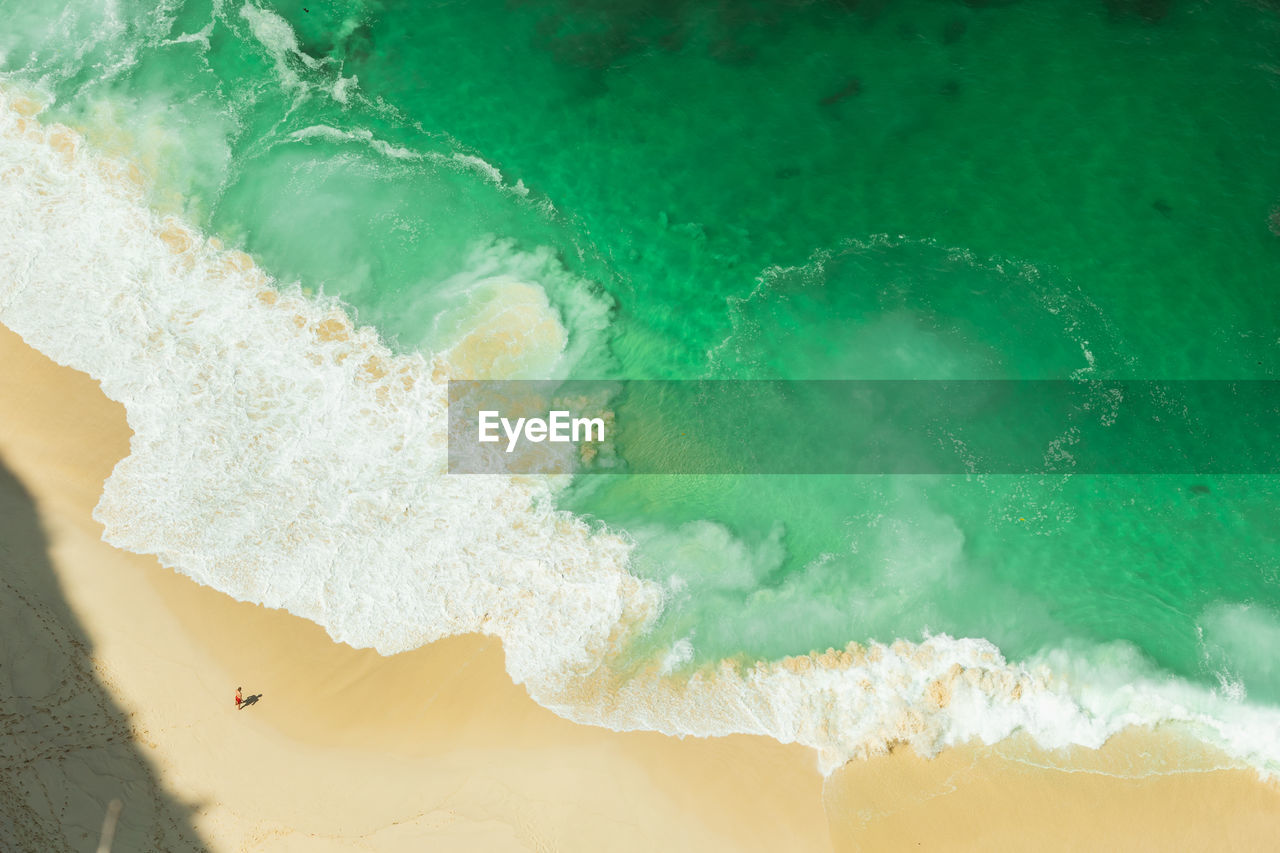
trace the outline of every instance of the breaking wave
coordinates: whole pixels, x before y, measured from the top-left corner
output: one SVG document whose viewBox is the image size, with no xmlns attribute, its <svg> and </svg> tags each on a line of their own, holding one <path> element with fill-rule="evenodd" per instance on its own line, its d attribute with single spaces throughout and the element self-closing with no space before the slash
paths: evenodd
<svg viewBox="0 0 1280 853">
<path fill-rule="evenodd" d="M 772 662 L 726 661 L 675 674 L 683 650 L 647 662 L 619 664 L 629 643 L 652 626 L 664 606 L 665 589 L 630 572 L 632 540 L 554 508 L 555 482 L 533 478 L 446 475 L 447 378 L 456 370 L 501 375 L 557 373 L 607 321 L 607 306 L 560 310 L 547 297 L 544 277 L 559 275 L 551 258 L 498 243 L 478 246 L 450 285 L 466 297 L 431 351 L 395 355 L 371 328 L 355 326 L 340 303 L 273 280 L 247 257 L 150 208 L 128 165 L 92 153 L 75 131 L 39 121 L 36 102 L 3 91 L 0 107 L 0 320 L 49 357 L 92 375 L 125 408 L 133 434 L 130 455 L 115 466 L 95 513 L 111 545 L 157 556 L 164 565 L 239 599 L 284 609 L 320 624 L 338 641 L 392 655 L 452 634 L 482 632 L 502 639 L 509 672 L 540 703 L 573 720 L 620 729 L 651 729 L 677 735 L 760 734 L 818 749 L 822 769 L 905 742 L 924 754 L 976 738 L 991 743 L 1023 729 L 1044 746 L 1097 745 L 1126 725 L 1181 722 L 1199 737 L 1266 772 L 1280 772 L 1280 712 L 1249 704 L 1227 684 L 1216 692 L 1168 677 L 1125 644 L 1051 651 L 1025 663 L 1009 663 L 988 640 L 930 636 L 922 641 L 860 644 Z M 1225 615 L 1215 614 L 1219 643 L 1239 643 Z"/>
</svg>

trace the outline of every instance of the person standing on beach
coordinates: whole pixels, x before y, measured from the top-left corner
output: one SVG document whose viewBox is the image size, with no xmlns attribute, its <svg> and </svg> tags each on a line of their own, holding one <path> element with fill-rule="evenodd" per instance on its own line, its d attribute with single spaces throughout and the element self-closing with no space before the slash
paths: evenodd
<svg viewBox="0 0 1280 853">
<path fill-rule="evenodd" d="M 235 705 L 237 710 L 241 710 L 242 706 L 243 697 L 242 696 L 242 687 L 237 687 L 235 695 Z"/>
</svg>

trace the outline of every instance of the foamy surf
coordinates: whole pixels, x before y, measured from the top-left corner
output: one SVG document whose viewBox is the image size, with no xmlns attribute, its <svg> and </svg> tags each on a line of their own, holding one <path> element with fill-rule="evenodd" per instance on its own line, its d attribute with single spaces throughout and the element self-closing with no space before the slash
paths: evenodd
<svg viewBox="0 0 1280 853">
<path fill-rule="evenodd" d="M 539 291 L 538 265 L 458 270 L 458 288 L 478 295 L 473 312 L 463 314 L 446 351 L 394 356 L 371 329 L 356 327 L 336 300 L 306 297 L 298 285 L 280 286 L 241 253 L 228 252 L 176 218 L 159 216 L 144 205 L 139 174 L 89 151 L 78 133 L 38 122 L 35 103 L 3 92 L 0 108 L 0 320 L 57 361 L 85 371 L 126 408 L 133 435 L 130 455 L 114 469 L 95 513 L 112 545 L 157 556 L 165 565 L 242 600 L 284 609 L 322 625 L 335 640 L 392 654 L 453 634 L 481 632 L 502 638 L 509 672 L 537 701 L 571 719 L 618 729 L 651 729 L 677 735 L 759 734 L 816 748 L 822 769 L 905 742 L 925 754 L 974 738 L 990 743 L 1025 729 L 1043 746 L 1097 745 L 1126 725 L 1177 721 L 1263 772 L 1280 772 L 1280 713 L 1248 703 L 1228 686 L 1213 692 L 1164 676 L 1121 645 L 1050 653 L 1028 664 L 1011 664 L 986 640 L 934 636 L 919 642 L 868 643 L 774 662 L 721 664 L 680 674 L 681 648 L 637 671 L 612 665 L 661 610 L 663 592 L 629 572 L 631 542 L 554 508 L 552 483 L 529 478 L 446 475 L 446 379 L 460 360 L 470 369 L 547 371 L 576 346 L 572 328 Z M 484 343 L 491 334 L 517 328 L 536 332 L 510 341 L 519 347 L 516 363 L 500 363 Z"/>
<path fill-rule="evenodd" d="M 564 655 L 557 668 L 591 670 L 620 638 L 619 626 L 642 622 L 657 596 L 624 570 L 626 545 L 619 537 L 592 535 L 583 523 L 550 508 L 547 485 L 529 480 L 444 477 L 447 363 L 439 356 L 392 356 L 370 328 L 356 329 L 332 300 L 304 298 L 296 287 L 280 291 L 242 254 L 223 251 L 179 222 L 152 215 L 110 163 L 87 155 L 69 129 L 42 127 L 4 105 L 5 287 L 1 302 L 5 323 L 56 359 L 98 376 L 107 394 L 125 404 L 134 436 L 131 455 L 113 471 L 96 515 L 119 547 L 158 555 L 166 564 L 236 597 L 290 610 L 325 625 L 335 639 L 393 654 L 452 633 L 482 630 L 508 639 L 513 672 L 530 677 L 553 655 Z M 533 300 L 527 311 L 545 311 L 551 355 L 559 354 L 565 336 L 547 303 Z M 526 341 L 528 355 L 546 364 L 537 340 Z"/>
</svg>

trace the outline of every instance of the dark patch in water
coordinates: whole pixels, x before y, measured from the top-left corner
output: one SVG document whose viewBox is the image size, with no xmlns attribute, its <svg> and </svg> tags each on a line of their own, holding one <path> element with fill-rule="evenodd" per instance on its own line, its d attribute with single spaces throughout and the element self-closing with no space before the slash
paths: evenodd
<svg viewBox="0 0 1280 853">
<path fill-rule="evenodd" d="M 353 30 L 341 47 L 344 56 L 358 62 L 365 61 L 374 54 L 376 48 L 374 27 L 367 22 Z"/>
<path fill-rule="evenodd" d="M 653 42 L 663 51 L 669 53 L 677 53 L 685 47 L 689 37 L 689 28 L 682 25 L 673 25 L 659 34 Z"/>
<path fill-rule="evenodd" d="M 1150 24 L 1158 23 L 1168 16 L 1172 8 L 1172 0 L 1104 0 L 1109 14 L 1112 19 L 1118 20 L 1135 18 Z"/>
<path fill-rule="evenodd" d="M 834 4 L 848 12 L 856 13 L 867 27 L 873 26 L 885 12 L 891 0 L 831 0 Z"/>
<path fill-rule="evenodd" d="M 732 65 L 747 65 L 753 63 L 757 57 L 757 52 L 755 48 L 741 43 L 731 38 L 723 38 L 713 43 L 709 48 L 709 55 L 715 60 L 723 64 Z"/>
<path fill-rule="evenodd" d="M 823 106 L 831 106 L 849 98 L 858 96 L 862 90 L 860 79 L 855 76 L 846 81 L 844 85 L 837 91 L 823 98 L 819 103 Z"/>
<path fill-rule="evenodd" d="M 1194 484 L 1189 487 L 1190 492 L 1194 495 L 1202 495 L 1209 494 L 1211 491 L 1210 487 L 1204 484 L 1198 484 Z"/>
<path fill-rule="evenodd" d="M 960 92 L 960 82 L 954 79 L 950 79 L 943 82 L 940 88 L 941 94 L 949 98 L 958 96 Z"/>
<path fill-rule="evenodd" d="M 1170 217 L 1173 213 L 1173 209 L 1169 203 L 1162 199 L 1154 199 L 1151 204 L 1152 208 L 1166 217 Z"/>
<path fill-rule="evenodd" d="M 943 29 L 942 40 L 944 45 L 953 45 L 963 37 L 967 30 L 967 24 L 963 19 L 957 18 L 949 19 Z"/>
</svg>

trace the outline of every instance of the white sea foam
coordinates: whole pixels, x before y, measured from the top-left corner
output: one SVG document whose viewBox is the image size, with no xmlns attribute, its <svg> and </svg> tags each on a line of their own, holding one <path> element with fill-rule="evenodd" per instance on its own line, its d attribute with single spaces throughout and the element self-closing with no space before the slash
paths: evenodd
<svg viewBox="0 0 1280 853">
<path fill-rule="evenodd" d="M 651 729 L 679 735 L 761 734 L 818 749 L 823 769 L 905 741 L 925 753 L 975 737 L 991 743 L 1023 728 L 1045 746 L 1096 745 L 1127 724 L 1185 720 L 1199 735 L 1264 770 L 1280 771 L 1280 713 L 1168 678 L 1123 645 L 1057 651 L 1027 665 L 1010 665 L 988 641 L 934 636 L 917 643 L 872 644 L 742 668 L 729 662 L 683 675 L 663 673 L 689 657 L 696 635 L 641 672 L 621 676 L 608 662 L 658 615 L 663 593 L 629 572 L 630 542 L 553 509 L 549 484 L 529 478 L 445 475 L 447 354 L 393 356 L 369 328 L 355 329 L 336 302 L 305 298 L 296 287 L 279 290 L 244 255 L 223 250 L 182 223 L 150 212 L 124 166 L 91 155 L 73 132 L 24 117 L 34 106 L 0 91 L 0 320 L 57 361 L 88 372 L 125 408 L 134 435 L 129 456 L 115 467 L 95 513 L 111 544 L 159 557 L 163 563 L 238 598 L 283 608 L 319 623 L 337 640 L 393 654 L 450 634 L 481 631 L 503 639 L 509 671 L 538 701 L 571 719 L 621 729 Z M 571 349 L 557 315 L 533 293 L 538 281 L 520 280 L 527 312 L 542 317 L 549 334 L 522 346 Z"/>
<path fill-rule="evenodd" d="M 376 137 L 368 129 L 344 130 L 326 125 L 312 125 L 289 133 L 289 138 L 302 141 L 316 139 L 337 143 L 348 142 L 356 142 L 364 144 L 384 155 L 393 159 L 410 160 L 422 159 L 422 154 L 401 146 L 396 146 Z"/>
<path fill-rule="evenodd" d="M 334 100 L 345 105 L 349 102 L 350 93 L 358 87 L 358 77 L 354 75 L 350 77 L 343 77 L 339 75 L 332 88 L 331 93 Z"/>
<path fill-rule="evenodd" d="M 341 62 L 329 56 L 315 57 L 303 50 L 294 30 L 287 20 L 277 13 L 245 0 L 237 15 L 248 25 L 249 33 L 265 52 L 274 65 L 277 79 L 282 88 L 298 97 L 305 97 L 314 92 L 326 95 L 339 104 L 347 106 L 358 87 L 357 76 L 343 77 Z M 336 34 L 340 38 L 346 37 L 356 25 L 354 19 L 348 19 Z M 214 15 L 229 25 L 235 23 L 219 5 Z"/>
<path fill-rule="evenodd" d="M 306 87 L 294 64 L 313 70 L 319 67 L 320 61 L 300 50 L 296 35 L 286 20 L 276 13 L 246 1 L 238 11 L 248 24 L 253 37 L 266 49 L 275 63 L 278 78 L 286 88 L 298 90 Z"/>
<path fill-rule="evenodd" d="M 513 184 L 506 181 L 498 168 L 479 156 L 454 150 L 447 153 L 436 151 L 418 151 L 402 146 L 394 145 L 377 137 L 369 130 L 362 128 L 346 130 L 328 125 L 311 125 L 288 133 L 288 139 L 301 141 L 319 140 L 331 143 L 357 143 L 366 145 L 384 156 L 400 160 L 428 160 L 442 167 L 476 174 L 509 195 L 526 198 L 530 191 L 520 178 Z M 343 89 L 342 103 L 346 102 L 347 90 Z M 544 204 L 544 210 L 552 214 L 553 209 Z"/>
<path fill-rule="evenodd" d="M 114 545 L 159 556 L 167 565 L 240 598 L 287 609 L 323 624 L 334 638 L 391 654 L 455 632 L 486 631 L 506 639 L 513 676 L 524 680 L 544 670 L 591 670 L 622 636 L 620 627 L 643 621 L 657 606 L 657 593 L 624 571 L 627 546 L 618 536 L 592 535 L 584 524 L 551 508 L 545 484 L 502 477 L 445 477 L 446 364 L 438 359 L 390 355 L 370 329 L 353 329 L 337 305 L 275 291 L 244 255 L 222 252 L 175 220 L 161 220 L 144 208 L 111 166 L 83 154 L 67 129 L 45 129 L 5 108 L 0 166 L 3 188 L 0 318 L 43 351 L 100 379 L 107 394 L 125 404 L 134 436 L 131 455 L 113 471 L 97 513 Z"/>
</svg>

